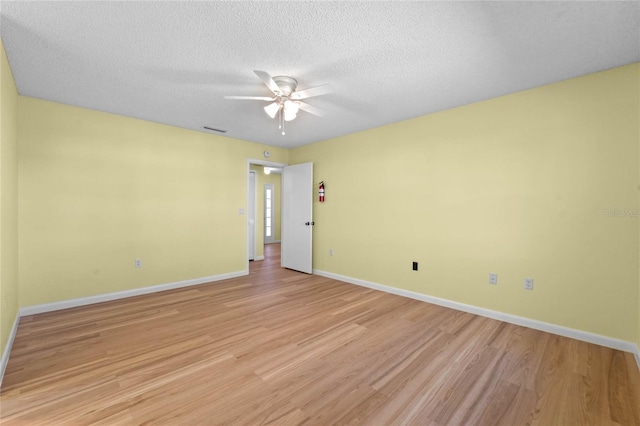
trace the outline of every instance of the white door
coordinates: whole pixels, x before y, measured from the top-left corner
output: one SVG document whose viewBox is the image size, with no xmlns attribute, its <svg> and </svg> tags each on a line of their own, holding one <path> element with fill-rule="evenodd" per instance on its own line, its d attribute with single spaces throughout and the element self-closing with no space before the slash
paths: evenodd
<svg viewBox="0 0 640 426">
<path fill-rule="evenodd" d="M 304 163 L 296 165 L 284 167 L 282 177 L 282 208 L 281 263 L 283 267 L 307 273 L 312 273 L 312 239 L 313 219 L 312 215 L 313 197 L 313 163 Z"/>
<path fill-rule="evenodd" d="M 249 171 L 249 192 L 247 210 L 248 241 L 249 239 L 248 248 L 248 258 L 250 261 L 255 259 L 256 247 L 256 225 L 255 221 L 256 215 L 256 171 Z"/>
<path fill-rule="evenodd" d="M 265 244 L 272 243 L 275 241 L 275 221 L 275 203 L 274 184 L 264 184 L 264 240 Z"/>
</svg>

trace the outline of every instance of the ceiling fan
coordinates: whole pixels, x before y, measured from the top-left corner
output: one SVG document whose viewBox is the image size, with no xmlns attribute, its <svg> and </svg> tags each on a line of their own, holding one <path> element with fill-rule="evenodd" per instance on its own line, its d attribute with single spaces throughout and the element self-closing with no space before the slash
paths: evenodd
<svg viewBox="0 0 640 426">
<path fill-rule="evenodd" d="M 278 76 L 272 77 L 265 71 L 254 70 L 254 72 L 264 83 L 274 95 L 273 97 L 247 96 L 225 96 L 224 99 L 245 100 L 255 100 L 271 102 L 268 106 L 264 107 L 265 112 L 272 118 L 278 116 L 279 126 L 285 136 L 284 125 L 284 121 L 291 121 L 296 118 L 298 110 L 302 110 L 317 116 L 324 116 L 324 111 L 318 108 L 301 101 L 303 99 L 327 94 L 333 91 L 329 84 L 322 85 L 303 90 L 296 91 L 297 86 L 297 82 L 294 78 L 286 76 Z"/>
</svg>

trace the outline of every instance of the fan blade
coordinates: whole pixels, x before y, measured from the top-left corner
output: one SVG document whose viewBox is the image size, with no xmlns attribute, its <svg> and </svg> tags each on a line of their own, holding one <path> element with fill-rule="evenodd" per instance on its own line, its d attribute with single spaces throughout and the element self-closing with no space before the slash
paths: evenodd
<svg viewBox="0 0 640 426">
<path fill-rule="evenodd" d="M 263 71 L 258 70 L 254 70 L 254 72 L 264 83 L 274 94 L 278 95 L 281 91 L 279 87 L 268 73 Z"/>
<path fill-rule="evenodd" d="M 303 110 L 314 115 L 322 117 L 325 115 L 324 111 L 318 108 L 312 106 L 304 102 L 297 102 L 299 109 Z"/>
<path fill-rule="evenodd" d="M 225 99 L 244 100 L 251 100 L 270 101 L 274 101 L 275 99 L 276 98 L 265 97 L 245 96 L 224 96 Z"/>
<path fill-rule="evenodd" d="M 333 88 L 329 83 L 324 85 L 318 86 L 311 88 L 299 91 L 294 92 L 291 96 L 291 98 L 296 100 L 303 99 L 311 97 L 325 95 L 333 92 Z"/>
</svg>

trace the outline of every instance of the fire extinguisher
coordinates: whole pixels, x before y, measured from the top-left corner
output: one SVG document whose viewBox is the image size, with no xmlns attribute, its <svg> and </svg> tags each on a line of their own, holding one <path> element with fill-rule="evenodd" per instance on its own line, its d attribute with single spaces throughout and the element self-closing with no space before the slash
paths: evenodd
<svg viewBox="0 0 640 426">
<path fill-rule="evenodd" d="M 319 202 L 324 202 L 325 194 L 324 183 L 322 180 L 319 185 Z"/>
</svg>

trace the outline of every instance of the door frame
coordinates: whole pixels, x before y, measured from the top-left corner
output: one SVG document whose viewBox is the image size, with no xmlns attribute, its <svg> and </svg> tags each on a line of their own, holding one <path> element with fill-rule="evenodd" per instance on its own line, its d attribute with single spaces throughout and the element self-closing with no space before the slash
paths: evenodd
<svg viewBox="0 0 640 426">
<path fill-rule="evenodd" d="M 250 193 L 250 186 L 249 177 L 251 169 L 250 168 L 252 164 L 255 165 L 270 167 L 283 168 L 289 164 L 251 158 L 247 158 L 246 165 L 246 170 L 245 174 L 246 178 L 246 189 L 247 197 L 245 206 L 245 210 L 249 206 L 250 200 L 249 201 Z M 251 250 L 250 243 L 250 238 L 248 230 L 249 224 L 249 218 L 247 213 L 245 217 L 246 241 L 246 266 L 245 273 L 248 274 L 249 272 L 249 263 L 248 254 Z M 281 193 L 280 202 L 281 203 L 284 196 L 285 195 Z"/>
<path fill-rule="evenodd" d="M 257 226 L 256 222 L 257 212 L 257 173 L 253 170 L 249 170 L 249 183 L 246 212 L 247 220 L 247 227 L 248 249 L 247 257 L 249 261 L 256 261 L 256 230 Z"/>
</svg>

